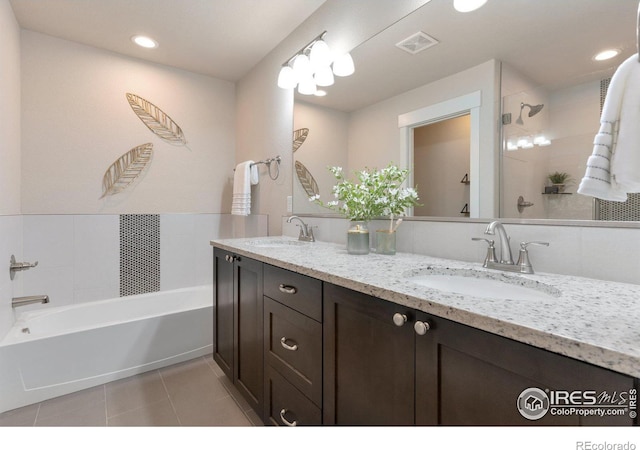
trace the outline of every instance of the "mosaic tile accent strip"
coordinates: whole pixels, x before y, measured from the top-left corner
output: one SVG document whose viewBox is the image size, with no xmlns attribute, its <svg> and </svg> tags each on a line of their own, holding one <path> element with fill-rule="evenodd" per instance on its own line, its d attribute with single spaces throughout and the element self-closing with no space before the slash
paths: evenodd
<svg viewBox="0 0 640 450">
<path fill-rule="evenodd" d="M 156 292 L 160 290 L 160 216 L 156 214 L 126 214 L 120 216 L 120 296 L 126 296 L 151 292 Z"/>
<path fill-rule="evenodd" d="M 640 220 L 640 193 L 628 194 L 628 200 L 624 202 L 617 202 L 595 199 L 595 220 L 622 221 L 636 221 Z M 600 81 L 600 112 L 601 114 L 611 78 L 607 78 Z"/>
</svg>

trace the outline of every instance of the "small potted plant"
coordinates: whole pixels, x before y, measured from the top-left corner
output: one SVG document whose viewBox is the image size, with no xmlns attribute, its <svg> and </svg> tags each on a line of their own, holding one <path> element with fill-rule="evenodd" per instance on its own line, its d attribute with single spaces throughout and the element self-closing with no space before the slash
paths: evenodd
<svg viewBox="0 0 640 450">
<path fill-rule="evenodd" d="M 558 192 L 563 192 L 565 188 L 566 184 L 573 180 L 568 173 L 564 172 L 555 171 L 555 172 L 548 174 L 548 178 L 552 185 L 558 187 Z"/>
</svg>

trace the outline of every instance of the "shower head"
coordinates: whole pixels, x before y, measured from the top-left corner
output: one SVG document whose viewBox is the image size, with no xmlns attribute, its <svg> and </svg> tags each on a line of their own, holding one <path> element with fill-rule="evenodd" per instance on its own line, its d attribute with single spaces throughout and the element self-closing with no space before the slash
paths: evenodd
<svg viewBox="0 0 640 450">
<path fill-rule="evenodd" d="M 521 107 L 520 114 L 517 120 L 516 119 L 516 123 L 522 125 L 524 124 L 522 120 L 522 111 L 525 107 L 529 107 L 530 109 L 528 115 L 528 117 L 532 117 L 539 113 L 543 108 L 544 104 L 533 105 L 522 103 L 521 102 Z"/>
</svg>

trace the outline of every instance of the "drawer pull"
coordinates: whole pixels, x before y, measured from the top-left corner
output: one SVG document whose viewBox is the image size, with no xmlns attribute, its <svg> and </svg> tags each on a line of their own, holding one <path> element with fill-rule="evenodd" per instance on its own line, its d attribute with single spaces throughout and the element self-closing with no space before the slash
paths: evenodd
<svg viewBox="0 0 640 450">
<path fill-rule="evenodd" d="M 286 414 L 287 410 L 283 408 L 280 412 L 280 417 L 283 423 L 287 426 L 293 427 L 297 426 L 297 421 L 290 422 L 283 416 Z"/>
<path fill-rule="evenodd" d="M 396 326 L 400 327 L 404 325 L 407 321 L 408 319 L 406 315 L 404 314 L 399 313 L 395 313 L 393 316 L 393 321 Z"/>
<path fill-rule="evenodd" d="M 297 343 L 291 346 L 286 343 L 287 338 L 286 337 L 282 337 L 280 340 L 280 342 L 283 348 L 287 349 L 285 350 L 296 351 L 298 348 Z"/>
<path fill-rule="evenodd" d="M 279 290 L 284 293 L 289 294 L 294 294 L 298 291 L 297 290 L 295 287 L 282 284 L 279 285 Z"/>
</svg>

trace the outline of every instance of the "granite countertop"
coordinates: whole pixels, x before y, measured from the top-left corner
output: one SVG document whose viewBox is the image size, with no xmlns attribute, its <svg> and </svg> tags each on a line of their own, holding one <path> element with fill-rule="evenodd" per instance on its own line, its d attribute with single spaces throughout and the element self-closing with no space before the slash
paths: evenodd
<svg viewBox="0 0 640 450">
<path fill-rule="evenodd" d="M 543 273 L 527 275 L 484 269 L 481 264 L 403 253 L 390 256 L 371 253 L 367 255 L 349 255 L 344 245 L 323 242 L 303 243 L 293 238 L 279 237 L 212 240 L 211 245 L 267 263 L 457 322 L 635 377 L 640 378 L 640 285 L 604 281 L 580 277 Z M 550 295 L 528 300 L 484 298 L 435 290 L 408 281 L 407 276 L 430 273 L 445 273 L 448 269 L 471 275 L 477 271 L 486 273 L 489 277 L 517 284 L 536 286 Z"/>
</svg>

